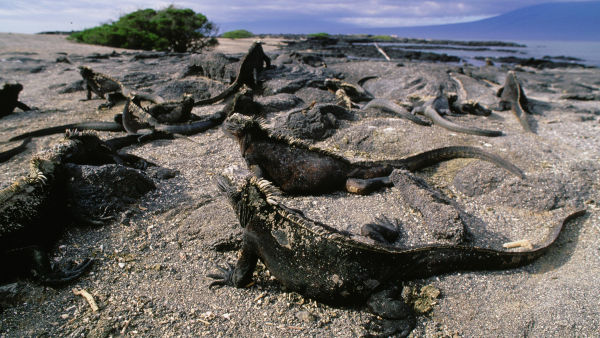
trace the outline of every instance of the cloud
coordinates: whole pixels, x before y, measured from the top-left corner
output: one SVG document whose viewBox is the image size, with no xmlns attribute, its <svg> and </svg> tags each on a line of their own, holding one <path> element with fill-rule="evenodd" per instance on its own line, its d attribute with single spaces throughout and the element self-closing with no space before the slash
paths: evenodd
<svg viewBox="0 0 600 338">
<path fill-rule="evenodd" d="M 429 17 L 347 17 L 338 19 L 338 22 L 350 24 L 361 27 L 370 28 L 397 27 L 422 26 L 469 22 L 480 20 L 490 17 L 492 15 L 482 15 L 480 16 L 451 16 Z"/>
<path fill-rule="evenodd" d="M 0 2 L 0 31 L 6 31 L 33 33 L 45 30 L 74 30 L 92 27 L 112 20 L 116 20 L 122 15 L 139 9 L 148 8 L 160 9 L 172 4 L 181 8 L 190 8 L 205 15 L 213 22 L 227 26 L 232 26 L 239 22 L 262 22 L 304 19 L 311 21 L 326 21 L 366 27 L 425 25 L 462 22 L 479 19 L 499 14 L 525 6 L 556 0 L 494 0 L 490 1 L 470 0 L 455 1 L 447 0 L 429 0 L 425 1 L 411 0 L 348 0 L 344 1 L 292 0 L 269 1 L 265 0 L 223 0 L 219 1 L 193 0 L 129 0 L 109 1 L 87 0 L 72 1 L 62 0 L 14 0 Z"/>
</svg>

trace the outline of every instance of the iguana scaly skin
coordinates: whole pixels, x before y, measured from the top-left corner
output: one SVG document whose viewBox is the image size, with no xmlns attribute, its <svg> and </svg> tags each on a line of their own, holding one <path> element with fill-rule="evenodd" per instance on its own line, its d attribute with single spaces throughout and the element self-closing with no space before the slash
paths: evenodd
<svg viewBox="0 0 600 338">
<path fill-rule="evenodd" d="M 338 155 L 308 145 L 303 142 L 269 131 L 260 119 L 233 113 L 222 125 L 225 133 L 235 138 L 240 146 L 240 150 L 249 167 L 259 177 L 263 177 L 272 181 L 281 189 L 287 193 L 300 194 L 308 194 L 321 193 L 339 190 L 346 190 L 353 193 L 365 194 L 384 186 L 388 186 L 392 184 L 388 176 L 394 168 L 402 168 L 414 171 L 446 160 L 458 158 L 477 158 L 494 163 L 523 178 L 522 171 L 502 158 L 473 147 L 448 147 L 436 149 L 399 160 L 353 163 Z"/>
<path fill-rule="evenodd" d="M 364 109 L 379 109 L 383 111 L 395 114 L 401 117 L 411 121 L 417 124 L 425 126 L 430 126 L 432 122 L 425 121 L 420 119 L 416 115 L 412 114 L 406 109 L 400 105 L 390 100 L 377 98 L 370 101 L 361 108 Z"/>
<path fill-rule="evenodd" d="M 359 107 L 354 103 L 365 101 L 369 101 L 373 99 L 372 95 L 359 85 L 355 85 L 338 79 L 333 78 L 329 78 L 325 80 L 324 84 L 327 89 L 335 93 L 337 98 L 341 100 L 341 105 L 349 109 Z"/>
<path fill-rule="evenodd" d="M 183 111 L 189 108 L 190 112 L 193 105 L 193 99 L 189 97 L 184 98 L 178 105 L 174 104 L 169 107 L 172 108 L 168 114 L 161 114 L 162 120 L 166 120 L 170 123 L 162 123 L 151 113 L 165 112 L 167 106 L 160 104 L 162 108 L 158 109 L 151 105 L 149 109 L 142 108 L 135 96 L 128 100 L 123 109 L 122 120 L 123 128 L 131 135 L 137 135 L 139 142 L 147 141 L 157 139 L 171 139 L 183 135 L 192 135 L 204 131 L 220 124 L 226 116 L 222 112 L 218 112 L 210 116 L 204 118 L 200 118 L 190 113 L 187 114 Z M 182 119 L 187 116 L 187 120 Z"/>
<path fill-rule="evenodd" d="M 241 179 L 235 173 L 222 175 L 218 180 L 219 187 L 227 196 L 243 230 L 243 244 L 235 267 L 221 268 L 223 274 L 212 274 L 208 276 L 217 280 L 210 285 L 230 285 L 242 288 L 250 283 L 258 259 L 263 262 L 271 274 L 288 289 L 314 299 L 333 304 L 367 304 L 374 313 L 386 319 L 404 321 L 403 330 L 412 329 L 411 321 L 398 315 L 401 300 L 381 299 L 387 289 L 409 279 L 426 277 L 458 270 L 493 270 L 515 268 L 529 263 L 544 254 L 556 240 L 564 224 L 574 218 L 585 214 L 585 209 L 569 215 L 562 223 L 553 227 L 546 238 L 530 250 L 518 252 L 501 251 L 462 245 L 436 245 L 407 249 L 401 249 L 379 243 L 371 244 L 358 240 L 351 234 L 309 219 L 300 211 L 289 208 L 278 202 L 278 190 L 267 181 L 253 177 Z M 391 335 L 398 332 L 385 332 Z"/>
<path fill-rule="evenodd" d="M 364 86 L 377 96 L 383 94 L 382 99 L 402 100 L 405 107 L 413 114 L 420 114 L 428 118 L 435 124 L 446 129 L 456 132 L 475 135 L 492 137 L 504 135 L 501 131 L 484 129 L 456 124 L 442 116 L 453 113 L 460 114 L 489 115 L 492 111 L 479 102 L 493 96 L 493 91 L 475 81 L 466 81 L 468 77 L 459 73 L 463 70 L 459 68 L 454 71 L 433 66 L 424 69 L 411 67 L 403 67 L 403 72 L 400 79 L 382 79 L 378 81 L 371 81 Z M 407 118 L 416 123 L 423 124 L 407 116 L 403 109 L 392 103 L 378 102 L 371 107 L 399 113 L 402 117 Z M 384 88 L 394 87 L 393 98 Z"/>
<path fill-rule="evenodd" d="M 0 91 L 0 118 L 1 118 L 12 113 L 15 108 L 19 108 L 24 111 L 32 110 L 26 105 L 18 100 L 18 96 L 23 88 L 22 84 L 16 83 L 5 83 Z"/>
<path fill-rule="evenodd" d="M 499 105 L 501 109 L 506 110 L 511 109 L 519 121 L 524 130 L 528 132 L 533 132 L 527 118 L 530 113 L 527 109 L 528 105 L 528 101 L 519 81 L 518 80 L 514 71 L 509 71 L 507 74 L 504 86 L 499 90 L 498 95 L 500 99 Z"/>
<path fill-rule="evenodd" d="M 45 284 L 58 284 L 68 282 L 80 276 L 91 262 L 87 260 L 71 270 L 58 271 L 51 268 L 46 252 L 60 233 L 67 220 L 68 213 L 65 184 L 67 179 L 65 172 L 65 164 L 70 163 L 96 165 L 127 162 L 128 158 L 123 158 L 108 147 L 94 134 L 69 133 L 64 140 L 48 150 L 42 152 L 32 158 L 28 176 L 17 179 L 11 186 L 0 191 L 0 267 L 5 278 L 28 275 Z"/>
<path fill-rule="evenodd" d="M 207 99 L 198 101 L 193 105 L 197 106 L 211 104 L 219 101 L 225 99 L 225 98 L 234 94 L 244 85 L 249 87 L 255 89 L 257 85 L 256 81 L 257 74 L 262 71 L 265 67 L 268 68 L 271 66 L 271 60 L 264 52 L 261 42 L 254 42 L 249 49 L 248 53 L 244 57 L 241 62 L 238 74 L 234 82 L 220 94 L 214 97 Z"/>
<path fill-rule="evenodd" d="M 91 100 L 92 96 L 92 92 L 102 99 L 106 99 L 109 101 L 99 106 L 99 108 L 111 108 L 116 104 L 125 100 L 132 94 L 134 94 L 131 90 L 127 88 L 119 81 L 110 77 L 110 76 L 97 72 L 86 66 L 79 66 L 80 73 L 85 83 L 87 92 L 87 100 Z M 143 94 L 139 93 L 136 95 L 144 95 L 149 100 L 156 102 L 162 102 L 163 98 L 149 94 Z"/>
<path fill-rule="evenodd" d="M 139 141 L 144 141 L 162 138 L 171 138 L 183 135 L 192 135 L 209 129 L 221 124 L 226 117 L 236 112 L 244 114 L 250 114 L 260 110 L 260 105 L 253 101 L 253 91 L 245 86 L 231 98 L 227 99 L 227 103 L 223 109 L 208 116 L 200 117 L 190 113 L 193 106 L 193 98 L 186 97 L 180 102 L 165 102 L 151 105 L 147 108 L 143 108 L 135 96 L 128 101 L 124 108 L 122 116 L 122 123 L 125 130 L 131 135 L 140 135 Z"/>
<path fill-rule="evenodd" d="M 77 130 L 81 131 L 88 130 L 103 131 L 122 132 L 124 129 L 120 122 L 100 121 L 87 121 L 85 122 L 80 122 L 45 128 L 40 129 L 24 133 L 10 138 L 9 141 L 23 140 L 28 138 L 44 136 L 63 133 L 68 130 Z"/>
</svg>

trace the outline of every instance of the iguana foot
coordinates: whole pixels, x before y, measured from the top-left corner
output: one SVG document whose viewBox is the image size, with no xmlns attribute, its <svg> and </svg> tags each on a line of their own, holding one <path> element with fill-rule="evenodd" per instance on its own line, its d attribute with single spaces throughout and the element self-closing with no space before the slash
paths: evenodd
<svg viewBox="0 0 600 338">
<path fill-rule="evenodd" d="M 376 335 L 366 335 L 373 337 L 385 337 L 392 336 L 407 337 L 415 326 L 415 319 L 411 308 L 399 297 L 397 288 L 393 288 L 378 292 L 372 295 L 367 302 L 367 306 L 371 312 L 382 319 L 371 318 L 364 326 L 366 330 L 378 332 Z"/>
<path fill-rule="evenodd" d="M 367 323 L 362 326 L 369 332 L 375 332 L 377 334 L 369 333 L 362 337 L 372 337 L 381 338 L 393 336 L 396 337 L 406 337 L 410 334 L 414 327 L 414 320 L 410 319 L 393 320 L 387 319 L 381 319 L 371 318 Z"/>
<path fill-rule="evenodd" d="M 99 110 L 107 110 L 113 107 L 115 104 L 111 102 L 107 102 L 100 104 L 98 107 Z"/>
<path fill-rule="evenodd" d="M 384 216 L 375 218 L 375 223 L 367 223 L 362 226 L 360 231 L 361 235 L 368 237 L 378 242 L 386 244 L 390 244 L 396 241 L 399 236 L 399 220 L 396 219 L 393 221 Z"/>
<path fill-rule="evenodd" d="M 213 287 L 220 286 L 234 286 L 233 280 L 233 276 L 235 269 L 235 267 L 229 263 L 226 263 L 228 267 L 222 267 L 217 265 L 217 269 L 219 269 L 222 273 L 213 274 L 209 274 L 206 276 L 215 280 L 209 285 L 209 289 Z"/>
<path fill-rule="evenodd" d="M 383 177 L 379 177 L 367 179 L 351 178 L 347 179 L 346 184 L 346 190 L 351 193 L 362 195 L 366 195 L 370 193 L 383 187 L 393 186 L 393 184 L 388 176 Z"/>
<path fill-rule="evenodd" d="M 69 282 L 81 276 L 91 265 L 93 261 L 92 259 L 86 259 L 81 263 L 73 268 L 55 271 L 45 274 L 39 276 L 39 281 L 43 284 L 53 286 L 58 286 Z"/>
</svg>

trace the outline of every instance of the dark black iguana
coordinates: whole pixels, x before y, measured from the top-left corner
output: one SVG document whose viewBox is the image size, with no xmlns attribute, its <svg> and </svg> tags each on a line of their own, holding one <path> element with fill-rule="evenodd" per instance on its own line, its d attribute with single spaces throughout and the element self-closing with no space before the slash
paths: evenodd
<svg viewBox="0 0 600 338">
<path fill-rule="evenodd" d="M 77 130 L 82 131 L 87 130 L 104 131 L 121 132 L 125 130 L 120 122 L 120 116 L 118 121 L 90 121 L 74 123 L 51 127 L 39 129 L 17 135 L 10 138 L 9 141 L 16 141 L 34 137 L 38 137 L 50 135 L 63 133 L 68 130 Z"/>
<path fill-rule="evenodd" d="M 67 164 L 76 164 L 99 165 L 113 163 L 131 163 L 140 159 L 130 155 L 118 155 L 93 134 L 67 133 L 66 138 L 55 146 L 34 156 L 30 162 L 30 170 L 28 176 L 17 179 L 12 185 L 0 191 L 0 267 L 3 279 L 13 278 L 19 276 L 29 276 L 44 284 L 54 285 L 68 282 L 80 276 L 90 264 L 90 260 L 85 260 L 73 268 L 65 270 L 57 270 L 52 267 L 46 253 L 60 234 L 63 227 L 71 217 L 80 221 L 84 220 L 78 212 L 69 208 L 67 200 Z M 91 224 L 95 221 L 90 219 Z"/>
<path fill-rule="evenodd" d="M 271 66 L 271 59 L 263 52 L 262 43 L 257 41 L 252 44 L 248 52 L 244 57 L 241 62 L 237 77 L 234 82 L 230 85 L 220 94 L 214 97 L 198 101 L 193 105 L 198 106 L 205 105 L 214 103 L 224 99 L 234 94 L 245 85 L 253 89 L 256 89 L 257 74 L 262 71 L 265 67 L 268 68 Z"/>
<path fill-rule="evenodd" d="M 500 98 L 499 107 L 503 110 L 507 110 L 509 109 L 515 114 L 524 130 L 528 132 L 533 132 L 527 118 L 530 113 L 528 110 L 528 101 L 520 83 L 518 80 L 514 71 L 509 71 L 507 74 L 504 86 L 499 90 L 497 94 Z"/>
<path fill-rule="evenodd" d="M 393 297 L 390 290 L 407 280 L 460 270 L 491 270 L 515 268 L 529 263 L 544 254 L 556 240 L 566 222 L 584 214 L 585 210 L 578 211 L 567 216 L 562 223 L 552 227 L 547 237 L 530 250 L 518 252 L 501 251 L 462 245 L 436 245 L 402 249 L 379 243 L 373 244 L 357 240 L 357 236 L 309 219 L 300 211 L 288 208 L 279 202 L 277 189 L 267 181 L 253 177 L 242 179 L 226 175 L 218 178 L 218 185 L 228 198 L 243 230 L 243 242 L 237 265 L 219 269 L 223 273 L 209 275 L 214 281 L 210 286 L 227 285 L 243 288 L 251 282 L 256 263 L 260 259 L 272 275 L 288 289 L 317 300 L 332 304 L 366 304 L 371 312 L 386 319 L 387 326 L 384 336 L 396 334 L 407 335 L 415 325 L 411 312 L 401 299 Z"/>
<path fill-rule="evenodd" d="M 357 102 L 369 101 L 373 99 L 372 95 L 359 85 L 355 85 L 335 78 L 327 78 L 324 82 L 325 87 L 329 90 L 335 93 L 336 97 L 341 101 L 337 103 L 348 109 L 356 108 L 358 107 Z"/>
<path fill-rule="evenodd" d="M 110 76 L 97 72 L 86 66 L 79 66 L 80 73 L 85 83 L 87 94 L 86 96 L 87 100 L 91 100 L 92 96 L 92 92 L 102 99 L 107 99 L 107 102 L 100 105 L 99 108 L 111 108 L 117 103 L 125 101 L 130 94 L 134 94 L 119 81 L 110 77 Z M 152 100 L 155 102 L 161 102 L 164 100 L 158 96 L 144 93 L 137 93 L 138 97 L 143 95 L 148 100 Z"/>
<path fill-rule="evenodd" d="M 286 193 L 305 194 L 321 193 L 339 190 L 346 190 L 353 193 L 366 194 L 383 186 L 390 186 L 392 183 L 388 176 L 394 168 L 402 168 L 414 171 L 447 160 L 458 158 L 476 158 L 492 162 L 523 178 L 522 171 L 502 158 L 477 148 L 462 146 L 439 148 L 398 160 L 353 163 L 342 157 L 268 130 L 260 119 L 233 113 L 223 124 L 223 131 L 237 140 L 241 153 L 250 169 L 259 177 L 263 177 L 272 181 Z"/>
<path fill-rule="evenodd" d="M 240 91 L 235 93 L 234 97 L 227 100 L 227 104 L 220 110 L 210 115 L 201 117 L 192 114 L 193 100 L 191 96 L 184 97 L 182 101 L 172 101 L 152 104 L 146 108 L 141 106 L 140 101 L 135 95 L 129 99 L 124 108 L 122 116 L 122 123 L 125 130 L 131 135 L 140 135 L 140 141 L 162 138 L 172 138 L 181 135 L 191 135 L 199 133 L 221 124 L 225 118 L 235 112 L 247 114 L 253 113 L 260 109 L 260 105 L 253 101 L 251 88 L 243 87 Z"/>
<path fill-rule="evenodd" d="M 221 124 L 228 114 L 234 111 L 246 112 L 256 103 L 234 97 L 222 110 L 205 117 L 200 117 L 191 113 L 193 106 L 193 98 L 185 97 L 180 101 L 164 101 L 155 97 L 144 94 L 133 94 L 127 101 L 122 114 L 116 114 L 113 121 L 86 121 L 39 129 L 17 135 L 10 138 L 9 142 L 31 138 L 63 133 L 67 130 L 76 130 L 83 131 L 87 130 L 119 132 L 128 131 L 130 135 L 123 137 L 118 137 L 108 142 L 116 149 L 134 144 L 138 142 L 133 135 L 137 134 L 147 141 L 162 138 L 172 138 L 174 134 L 185 135 L 192 135 L 209 129 Z M 151 105 L 142 108 L 141 101 L 149 101 Z M 19 149 L 24 150 L 24 148 L 14 148 Z M 124 126 L 128 127 L 129 131 Z"/>
<path fill-rule="evenodd" d="M 22 84 L 16 83 L 5 83 L 0 91 L 0 118 L 1 118 L 12 113 L 15 108 L 19 108 L 24 111 L 32 110 L 31 108 L 18 100 L 18 96 L 23 88 Z"/>
<path fill-rule="evenodd" d="M 433 66 L 423 69 L 419 68 L 405 67 L 401 86 L 396 79 L 385 79 L 374 81 L 367 86 L 375 93 L 385 93 L 389 97 L 389 88 L 393 88 L 394 96 L 401 96 L 397 98 L 403 101 L 403 105 L 399 105 L 386 98 L 378 98 L 373 104 L 368 104 L 363 108 L 376 108 L 395 113 L 416 123 L 423 125 L 423 121 L 410 116 L 408 112 L 425 116 L 435 124 L 452 131 L 468 134 L 492 137 L 504 135 L 501 131 L 484 129 L 457 124 L 443 117 L 443 115 L 454 114 L 469 114 L 486 116 L 491 114 L 491 110 L 481 104 L 481 100 L 487 100 L 493 97 L 492 91 L 487 87 L 473 81 L 466 81 L 465 76 L 460 74 L 461 68 L 457 72 Z"/>
</svg>

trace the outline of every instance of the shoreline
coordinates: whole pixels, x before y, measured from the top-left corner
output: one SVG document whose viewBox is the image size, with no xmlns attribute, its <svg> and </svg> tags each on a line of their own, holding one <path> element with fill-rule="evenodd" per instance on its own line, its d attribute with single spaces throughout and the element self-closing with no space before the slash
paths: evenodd
<svg viewBox="0 0 600 338">
<path fill-rule="evenodd" d="M 511 270 L 454 272 L 406 282 L 410 286 L 432 285 L 443 293 L 428 315 L 418 316 L 413 336 L 570 336 L 594 335 L 600 325 L 597 310 L 600 228 L 600 154 L 600 123 L 598 79 L 599 68 L 538 68 L 506 64 L 486 67 L 405 59 L 350 60 L 340 51 L 321 49 L 276 49 L 280 40 L 268 40 L 273 68 L 264 73 L 254 99 L 266 105 L 271 101 L 273 109 L 264 116 L 282 131 L 294 132 L 285 122 L 306 116 L 324 124 L 322 138 L 309 139 L 316 146 L 354 160 L 398 159 L 444 146 L 474 146 L 499 155 L 523 170 L 527 177 L 524 181 L 490 164 L 469 158 L 452 160 L 414 173 L 469 212 L 466 243 L 490 246 L 526 238 L 536 245 L 572 205 L 584 205 L 588 215 L 568 223 L 555 246 L 531 265 Z M 64 288 L 48 288 L 23 278 L 5 286 L 0 294 L 0 332 L 7 336 L 66 335 L 230 336 L 351 337 L 363 335 L 372 315 L 359 307 L 339 307 L 317 302 L 286 289 L 260 264 L 249 287 L 209 289 L 207 274 L 216 272 L 216 266 L 237 261 L 242 230 L 230 205 L 215 184 L 215 176 L 232 165 L 246 167 L 239 145 L 216 127 L 185 139 L 163 140 L 128 147 L 125 151 L 177 172 L 174 178 L 156 180 L 157 188 L 102 226 L 69 225 L 49 254 L 58 264 L 93 256 L 96 262 L 89 272 Z M 39 110 L 13 113 L 2 118 L 0 141 L 22 132 L 82 121 L 111 121 L 124 105 L 99 110 L 102 99 L 83 100 L 86 95 L 77 66 L 84 65 L 122 81 L 127 87 L 162 95 L 168 100 L 179 100 L 185 92 L 203 100 L 226 89 L 238 67 L 235 57 L 212 73 L 187 73 L 194 66 L 219 67 L 209 59 L 190 54 L 148 53 L 77 44 L 50 36 L 0 34 L 0 81 L 18 81 L 24 87 L 18 99 Z M 345 114 L 318 116 L 320 105 L 337 105 L 334 113 L 340 110 L 335 93 L 326 88 L 324 80 L 338 75 L 351 84 L 359 83 L 374 96 L 410 105 L 413 97 L 426 95 L 427 86 L 442 85 L 463 91 L 492 110 L 489 116 L 455 114 L 444 118 L 463 125 L 504 131 L 499 138 L 456 133 L 435 125 L 424 127 L 385 111 L 344 107 Z M 388 214 L 402 219 L 403 240 L 438 240 L 435 226 L 422 221 L 417 211 L 387 208 L 402 204 L 398 189 L 392 186 L 366 197 L 349 195 L 343 192 L 294 198 L 295 206 L 306 210 L 306 215 L 326 223 L 356 227 Z M 536 134 L 526 133 L 512 112 L 497 110 L 497 92 L 510 69 L 517 75 L 530 102 Z M 4 188 L 28 172 L 30 157 L 54 145 L 63 134 L 34 138 L 25 152 L 0 165 L 0 180 Z M 254 39 L 224 41 L 223 49 L 243 54 Z M 73 294 L 72 288 L 87 290 L 100 308 L 94 312 L 83 298 Z M 195 107 L 192 113 L 203 116 L 219 111 L 224 104 Z M 591 95 L 591 101 L 562 98 L 566 93 Z M 68 53 L 71 63 L 57 62 L 58 53 Z M 124 133 L 97 132 L 104 140 Z"/>
</svg>

